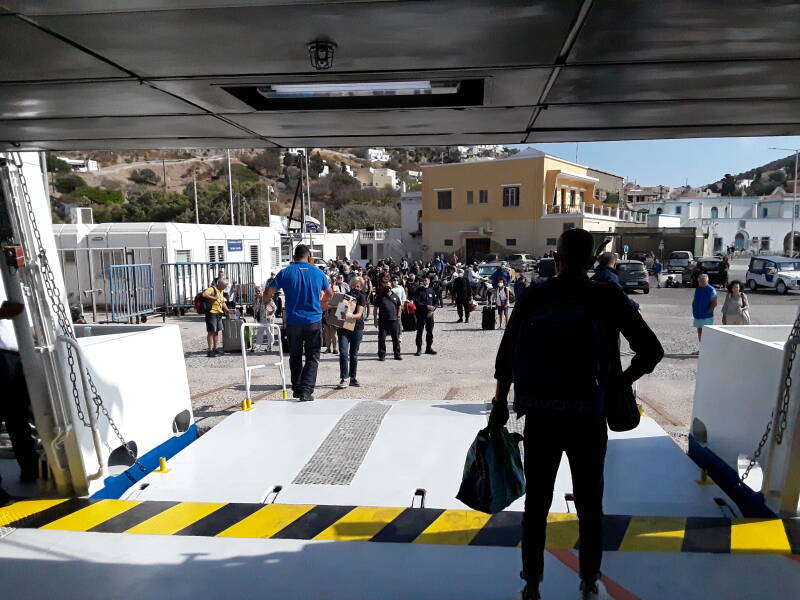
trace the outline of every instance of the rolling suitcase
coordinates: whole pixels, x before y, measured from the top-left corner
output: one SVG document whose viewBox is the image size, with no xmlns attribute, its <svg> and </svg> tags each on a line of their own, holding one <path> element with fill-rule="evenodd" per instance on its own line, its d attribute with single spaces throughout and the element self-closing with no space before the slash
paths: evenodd
<svg viewBox="0 0 800 600">
<path fill-rule="evenodd" d="M 496 312 L 495 308 L 492 304 L 490 295 L 487 306 L 482 309 L 482 330 L 494 330 L 496 327 Z"/>
</svg>

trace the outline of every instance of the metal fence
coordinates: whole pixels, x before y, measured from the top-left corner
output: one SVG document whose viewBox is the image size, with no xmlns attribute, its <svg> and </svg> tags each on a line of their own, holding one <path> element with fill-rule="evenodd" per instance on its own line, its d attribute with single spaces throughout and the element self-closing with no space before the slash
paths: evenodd
<svg viewBox="0 0 800 600">
<path fill-rule="evenodd" d="M 176 313 L 184 314 L 187 309 L 194 307 L 194 299 L 197 293 L 212 285 L 220 271 L 224 273 L 230 285 L 227 291 L 230 299 L 239 304 L 252 305 L 255 298 L 255 286 L 253 264 L 249 262 L 192 262 L 190 263 L 164 263 L 161 268 L 164 301 L 166 309 Z"/>
<path fill-rule="evenodd" d="M 114 247 L 110 248 L 75 248 L 59 249 L 58 253 L 67 290 L 67 294 L 70 305 L 79 304 L 86 315 L 93 322 L 112 322 L 109 269 L 112 265 L 119 266 L 123 265 L 146 264 L 158 266 L 166 260 L 166 249 L 162 247 Z M 161 306 L 163 299 L 159 298 L 161 272 L 156 270 L 153 274 L 153 289 L 155 293 L 154 302 L 156 306 Z"/>
<path fill-rule="evenodd" d="M 109 270 L 109 281 L 111 304 L 111 321 L 120 322 L 146 321 L 146 315 L 155 313 L 155 291 L 152 264 L 134 264 L 132 265 L 110 265 Z"/>
</svg>

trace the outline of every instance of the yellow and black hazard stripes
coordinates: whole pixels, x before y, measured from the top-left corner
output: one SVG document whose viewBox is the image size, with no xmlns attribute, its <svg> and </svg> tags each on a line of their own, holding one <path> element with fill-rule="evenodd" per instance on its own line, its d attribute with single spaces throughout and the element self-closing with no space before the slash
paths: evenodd
<svg viewBox="0 0 800 600">
<path fill-rule="evenodd" d="M 489 515 L 475 511 L 419 508 L 302 505 L 70 499 L 23 501 L 0 509 L 0 526 L 112 533 L 342 541 L 514 547 L 520 544 L 522 513 L 509 511 Z M 627 552 L 771 553 L 800 555 L 800 519 L 735 519 L 700 517 L 662 517 L 606 515 L 603 522 L 604 550 Z M 552 514 L 548 516 L 547 547 L 553 551 L 577 547 L 579 534 L 577 517 L 573 514 Z"/>
</svg>

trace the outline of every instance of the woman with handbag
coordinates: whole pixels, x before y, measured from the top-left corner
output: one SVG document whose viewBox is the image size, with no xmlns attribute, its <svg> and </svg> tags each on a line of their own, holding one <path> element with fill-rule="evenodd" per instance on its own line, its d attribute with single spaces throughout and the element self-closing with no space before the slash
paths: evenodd
<svg viewBox="0 0 800 600">
<path fill-rule="evenodd" d="M 742 282 L 735 280 L 729 283 L 727 287 L 728 293 L 722 309 L 722 321 L 723 325 L 747 325 L 751 324 L 749 309 L 749 302 L 746 295 L 743 291 Z"/>
</svg>

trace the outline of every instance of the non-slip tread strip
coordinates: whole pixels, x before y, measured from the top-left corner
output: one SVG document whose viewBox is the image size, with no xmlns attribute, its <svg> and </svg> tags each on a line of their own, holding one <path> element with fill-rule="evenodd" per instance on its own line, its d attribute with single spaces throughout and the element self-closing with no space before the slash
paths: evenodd
<svg viewBox="0 0 800 600">
<path fill-rule="evenodd" d="M 110 533 L 320 540 L 512 547 L 520 544 L 522 512 L 506 511 L 491 515 L 470 510 L 423 508 L 370 507 L 241 503 L 214 503 L 69 499 L 22 501 L 0 509 L 0 523 L 9 528 L 33 528 Z M 605 551 L 638 552 L 759 553 L 800 555 L 800 519 L 733 519 L 710 517 L 664 517 L 605 515 L 603 525 Z M 546 546 L 550 549 L 572 548 L 578 544 L 578 523 L 574 514 L 551 513 L 548 518 Z"/>
</svg>

